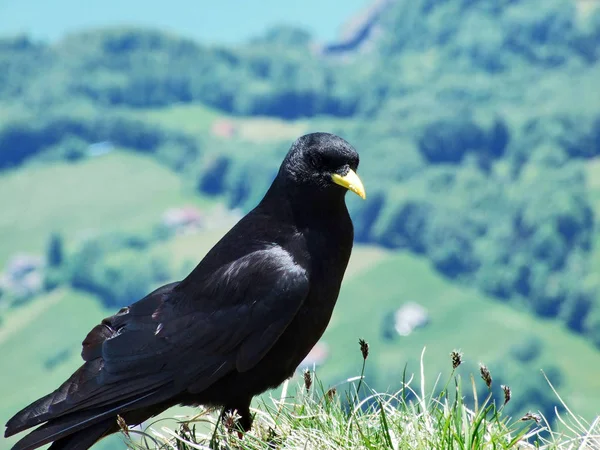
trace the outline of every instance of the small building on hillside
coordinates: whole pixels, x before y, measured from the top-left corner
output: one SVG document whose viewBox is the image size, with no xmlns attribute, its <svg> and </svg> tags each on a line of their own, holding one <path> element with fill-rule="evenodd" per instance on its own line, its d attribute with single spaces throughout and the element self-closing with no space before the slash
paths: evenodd
<svg viewBox="0 0 600 450">
<path fill-rule="evenodd" d="M 201 210 L 193 206 L 184 206 L 186 207 L 172 208 L 168 209 L 163 215 L 161 220 L 161 224 L 175 234 L 182 234 L 196 231 L 203 227 L 204 221 L 204 217 Z"/>
<path fill-rule="evenodd" d="M 392 340 L 400 336 L 408 336 L 417 329 L 426 326 L 430 320 L 427 310 L 421 305 L 415 302 L 407 302 L 395 310 L 387 314 L 384 318 L 382 326 L 382 332 L 385 339 Z"/>
<path fill-rule="evenodd" d="M 327 359 L 329 355 L 329 350 L 327 345 L 323 342 L 318 342 L 300 364 L 297 370 L 310 369 L 317 366 L 321 366 Z"/>
<path fill-rule="evenodd" d="M 211 128 L 211 132 L 213 135 L 221 138 L 230 139 L 234 137 L 238 134 L 238 128 L 234 122 L 230 120 L 226 119 L 217 119 L 212 123 Z"/>
<path fill-rule="evenodd" d="M 19 298 L 25 298 L 40 292 L 43 288 L 44 274 L 44 260 L 42 256 L 20 253 L 10 258 L 3 271 L 0 275 L 0 288 L 3 292 Z"/>
</svg>

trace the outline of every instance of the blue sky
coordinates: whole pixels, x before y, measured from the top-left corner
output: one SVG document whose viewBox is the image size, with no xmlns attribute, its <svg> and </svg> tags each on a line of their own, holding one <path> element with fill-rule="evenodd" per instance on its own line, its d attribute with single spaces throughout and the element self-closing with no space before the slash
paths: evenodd
<svg viewBox="0 0 600 450">
<path fill-rule="evenodd" d="M 304 0 L 297 2 L 278 0 L 171 0 L 167 1 L 147 0 L 0 0 L 0 35 L 26 33 L 36 38 L 55 40 L 66 33 L 86 28 L 113 25 L 143 25 L 169 30 L 208 43 L 236 43 L 258 34 L 270 26 L 283 23 L 302 26 L 312 32 L 319 40 L 330 41 L 335 38 L 342 24 L 355 13 L 368 4 L 368 0 Z"/>
</svg>

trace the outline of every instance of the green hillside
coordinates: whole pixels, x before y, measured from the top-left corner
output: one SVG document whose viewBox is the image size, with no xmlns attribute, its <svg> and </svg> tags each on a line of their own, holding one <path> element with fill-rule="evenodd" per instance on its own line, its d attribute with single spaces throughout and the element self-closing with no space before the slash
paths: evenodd
<svg viewBox="0 0 600 450">
<path fill-rule="evenodd" d="M 85 159 L 85 146 L 104 140 L 151 156 L 180 174 L 192 188 L 204 195 L 220 197 L 228 206 L 248 210 L 261 197 L 292 137 L 309 130 L 329 130 L 344 136 L 362 152 L 361 174 L 370 187 L 370 203 L 353 205 L 358 241 L 425 255 L 442 275 L 478 288 L 489 296 L 564 322 L 571 329 L 600 344 L 600 314 L 596 276 L 590 265 L 595 219 L 586 184 L 585 165 L 600 154 L 598 137 L 600 9 L 572 0 L 551 0 L 540 9 L 534 0 L 501 3 L 495 7 L 482 1 L 390 2 L 382 14 L 371 17 L 372 24 L 340 46 L 319 47 L 310 33 L 293 27 L 279 27 L 250 42 L 234 46 L 209 46 L 160 31 L 123 27 L 85 31 L 48 45 L 21 36 L 1 40 L 0 61 L 5 69 L 0 90 L 5 119 L 0 124 L 1 168 L 10 169 L 29 160 Z"/>
<path fill-rule="evenodd" d="M 80 353 L 81 342 L 89 330 L 108 313 L 94 297 L 67 289 L 61 289 L 45 296 L 17 310 L 1 313 L 3 326 L 0 330 L 0 349 L 3 359 L 3 369 L 0 375 L 0 387 L 2 399 L 0 411 L 0 420 L 4 423 L 16 412 L 31 402 L 55 389 L 81 364 Z M 8 450 L 10 444 L 16 442 L 14 438 L 0 441 L 0 448 Z"/>
<path fill-rule="evenodd" d="M 444 380 L 449 374 L 448 354 L 455 349 L 461 349 L 465 354 L 471 370 L 480 362 L 485 363 L 493 373 L 505 372 L 497 387 L 502 383 L 510 385 L 515 398 L 526 394 L 527 389 L 537 385 L 541 390 L 546 389 L 540 369 L 547 370 L 553 366 L 561 367 L 562 379 L 559 390 L 573 409 L 590 421 L 597 416 L 600 399 L 600 381 L 596 375 L 600 370 L 600 353 L 580 336 L 574 335 L 558 323 L 549 320 L 541 321 L 481 294 L 473 289 L 457 287 L 435 273 L 426 260 L 403 253 L 388 256 L 345 283 L 332 321 L 323 339 L 331 345 L 331 357 L 327 364 L 319 370 L 319 376 L 329 382 L 358 372 L 360 359 L 357 343 L 358 336 L 370 343 L 372 358 L 370 362 L 377 369 L 367 373 L 368 383 L 382 390 L 393 389 L 401 379 L 406 364 L 408 374 L 418 373 L 421 350 L 426 347 L 426 375 L 429 380 L 440 372 Z M 384 314 L 408 301 L 417 302 L 425 307 L 430 315 L 430 322 L 427 326 L 393 342 L 385 341 L 382 335 Z M 544 343 L 537 358 L 519 369 L 503 370 L 514 364 L 510 355 L 511 349 L 525 344 L 532 339 L 538 339 Z M 553 398 L 552 403 L 558 406 L 557 399 Z M 463 376 L 469 376 L 466 368 Z"/>
<path fill-rule="evenodd" d="M 0 231 L 2 238 L 0 245 L 0 262 L 5 262 L 9 256 L 19 251 L 39 253 L 43 251 L 50 233 L 57 232 L 74 237 L 105 230 L 134 231 L 147 228 L 149 223 L 156 223 L 167 208 L 179 205 L 192 204 L 205 207 L 209 202 L 186 191 L 181 178 L 149 157 L 124 151 L 116 151 L 93 159 L 74 163 L 40 164 L 5 172 L 0 177 L 0 191 L 8 194 L 0 196 Z"/>
<path fill-rule="evenodd" d="M 0 374 L 0 420 L 58 384 L 78 365 L 79 342 L 98 319 L 139 298 L 158 285 L 184 276 L 237 217 L 254 206 L 267 188 L 292 140 L 309 131 L 329 131 L 340 135 L 357 147 L 361 157 L 359 173 L 367 188 L 367 201 L 348 200 L 355 227 L 356 247 L 332 322 L 323 338 L 330 354 L 318 373 L 327 386 L 358 374 L 361 362 L 357 349 L 357 338 L 369 340 L 372 350 L 366 375 L 369 385 L 378 390 L 397 389 L 405 366 L 413 374 L 424 345 L 426 378 L 448 373 L 448 352 L 463 349 L 466 360 L 459 371 L 465 378 L 483 361 L 494 373 L 494 396 L 501 398 L 500 384 L 510 384 L 514 397 L 505 412 L 512 415 L 538 409 L 551 418 L 557 402 L 540 373 L 542 368 L 576 413 L 590 420 L 598 415 L 600 354 L 600 8 L 583 1 L 556 1 L 421 0 L 388 3 L 369 29 L 347 45 L 321 47 L 309 32 L 289 26 L 276 27 L 247 42 L 234 45 L 207 45 L 166 31 L 125 26 L 84 30 L 51 43 L 24 36 L 0 37 L 0 271 L 19 251 L 42 255 L 53 264 L 44 274 L 42 291 L 30 297 L 0 291 L 0 351 L 9 369 Z M 405 337 L 389 332 L 391 313 L 408 301 L 425 307 L 430 323 Z M 202 224 L 191 230 L 172 229 L 159 222 L 166 209 L 193 206 Z M 95 157 L 98 144 L 114 150 Z M 221 206 L 224 220 L 211 216 Z"/>
</svg>

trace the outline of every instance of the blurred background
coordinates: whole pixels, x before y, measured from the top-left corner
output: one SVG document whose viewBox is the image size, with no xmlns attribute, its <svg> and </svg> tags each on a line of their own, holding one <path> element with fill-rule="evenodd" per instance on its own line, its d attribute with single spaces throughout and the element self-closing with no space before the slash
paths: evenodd
<svg viewBox="0 0 600 450">
<path fill-rule="evenodd" d="M 344 137 L 361 152 L 360 174 L 368 192 L 367 202 L 348 196 L 356 232 L 355 250 L 334 315 L 325 336 L 305 361 L 328 387 L 358 373 L 362 362 L 357 341 L 363 337 L 371 346 L 365 381 L 378 391 L 399 388 L 404 371 L 416 373 L 424 346 L 426 378 L 450 374 L 450 350 L 462 349 L 465 362 L 459 369 L 465 378 L 483 361 L 493 373 L 495 394 L 501 396 L 500 384 L 512 386 L 511 415 L 538 410 L 552 418 L 559 403 L 541 374 L 541 368 L 577 415 L 592 420 L 600 411 L 600 1 L 596 0 L 307 0 L 296 5 L 278 1 L 150 1 L 0 0 L 0 422 L 58 385 L 80 364 L 79 346 L 87 331 L 104 318 L 160 285 L 184 277 L 231 225 L 259 201 L 293 140 L 306 132 L 329 131 Z M 103 448 L 120 448 L 114 439 Z M 7 449 L 11 441 L 1 440 L 0 449 Z"/>
</svg>

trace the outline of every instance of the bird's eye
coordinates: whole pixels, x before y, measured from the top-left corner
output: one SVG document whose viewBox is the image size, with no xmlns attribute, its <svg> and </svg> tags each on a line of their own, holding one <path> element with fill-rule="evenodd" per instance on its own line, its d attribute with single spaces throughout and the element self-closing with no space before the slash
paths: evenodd
<svg viewBox="0 0 600 450">
<path fill-rule="evenodd" d="M 338 166 L 333 172 L 342 176 L 344 176 L 349 172 L 350 168 L 351 167 L 347 164 L 345 164 L 340 167 Z"/>
</svg>

